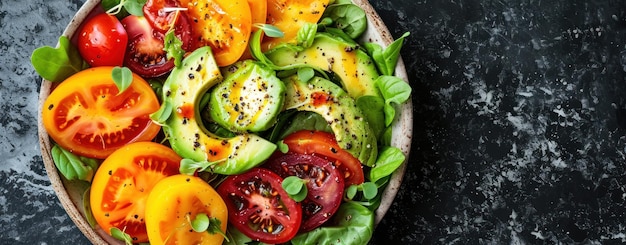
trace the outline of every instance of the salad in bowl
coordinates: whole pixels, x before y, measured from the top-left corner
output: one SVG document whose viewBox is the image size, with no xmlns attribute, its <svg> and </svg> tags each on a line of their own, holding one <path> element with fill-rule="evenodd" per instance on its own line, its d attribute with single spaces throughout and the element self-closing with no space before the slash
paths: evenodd
<svg viewBox="0 0 626 245">
<path fill-rule="evenodd" d="M 86 2 L 60 37 L 57 47 L 41 47 L 33 51 L 31 62 L 43 79 L 40 98 L 39 135 L 43 160 L 52 184 L 63 206 L 81 231 L 95 244 L 366 244 L 393 200 L 404 174 L 410 147 L 412 131 L 411 89 L 400 56 L 400 49 L 408 33 L 394 40 L 368 2 L 363 0 L 104 0 Z"/>
</svg>

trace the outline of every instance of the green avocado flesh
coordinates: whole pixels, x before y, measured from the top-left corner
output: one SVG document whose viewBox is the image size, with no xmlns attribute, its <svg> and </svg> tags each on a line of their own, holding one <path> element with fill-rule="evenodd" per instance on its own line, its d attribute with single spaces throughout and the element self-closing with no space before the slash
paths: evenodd
<svg viewBox="0 0 626 245">
<path fill-rule="evenodd" d="M 380 76 L 371 57 L 365 52 L 357 47 L 359 45 L 349 43 L 325 33 L 318 33 L 310 47 L 304 49 L 290 44 L 282 45 L 266 52 L 265 54 L 276 66 L 285 66 L 295 64 L 306 64 L 323 70 L 331 74 L 332 79 L 341 84 L 350 97 L 358 101 L 357 105 L 365 114 L 376 137 L 380 136 L 385 128 L 384 121 L 384 115 L 382 109 L 384 101 L 378 89 L 375 84 L 375 80 Z"/>
<path fill-rule="evenodd" d="M 225 69 L 223 82 L 215 86 L 210 95 L 209 110 L 212 119 L 221 126 L 233 132 L 259 132 L 267 129 L 273 126 L 276 121 L 277 117 L 283 106 L 284 94 L 285 89 L 282 81 L 276 77 L 274 71 L 248 59 L 247 61 L 239 62 Z"/>
<path fill-rule="evenodd" d="M 229 175 L 241 173 L 260 164 L 274 152 L 276 145 L 254 134 L 240 134 L 231 138 L 222 138 L 206 130 L 201 119 L 200 109 L 198 105 L 200 100 L 208 90 L 222 81 L 222 76 L 209 47 L 204 47 L 196 50 L 184 59 L 182 66 L 174 68 L 164 84 L 163 89 L 163 103 L 162 108 L 170 108 L 171 114 L 165 122 L 160 122 L 173 150 L 182 157 L 198 162 L 208 161 L 215 164 L 210 171 L 215 173 Z"/>
<path fill-rule="evenodd" d="M 322 116 L 330 126 L 340 147 L 349 152 L 367 166 L 373 166 L 376 160 L 378 151 L 376 138 L 371 128 L 353 99 L 339 86 L 328 80 L 318 77 L 314 77 L 310 81 L 306 82 L 299 80 L 298 76 L 292 76 L 283 80 L 286 88 L 285 105 L 285 109 L 295 109 L 299 111 L 307 111 L 314 112 Z"/>
<path fill-rule="evenodd" d="M 350 44 L 328 34 L 318 33 L 311 46 L 302 50 L 289 45 L 282 45 L 266 52 L 265 54 L 276 66 L 285 66 L 293 64 L 307 64 L 332 73 L 341 80 L 342 86 L 351 97 L 356 99 L 362 96 L 369 95 L 380 97 L 380 94 L 375 85 L 374 81 L 379 75 L 376 67 L 372 59 L 364 51 L 360 50 L 356 44 Z"/>
</svg>

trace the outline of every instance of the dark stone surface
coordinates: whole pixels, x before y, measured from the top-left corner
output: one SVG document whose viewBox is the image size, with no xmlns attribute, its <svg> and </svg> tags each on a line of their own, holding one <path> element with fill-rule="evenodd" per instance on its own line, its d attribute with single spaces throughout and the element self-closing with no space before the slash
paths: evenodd
<svg viewBox="0 0 626 245">
<path fill-rule="evenodd" d="M 371 2 L 396 38 L 406 31 L 411 31 L 402 52 L 413 90 L 414 122 L 413 146 L 405 179 L 394 204 L 375 232 L 373 244 L 614 244 L 626 242 L 625 207 L 626 165 L 626 1 L 616 0 L 587 1 L 505 0 L 493 1 L 377 0 Z M 29 58 L 33 48 L 53 44 L 83 1 L 41 0 L 26 1 L 4 0 L 0 2 L 0 75 L 0 111 L 0 232 L 0 244 L 89 244 L 61 208 L 43 168 L 36 136 L 37 100 L 40 79 L 30 65 Z"/>
</svg>

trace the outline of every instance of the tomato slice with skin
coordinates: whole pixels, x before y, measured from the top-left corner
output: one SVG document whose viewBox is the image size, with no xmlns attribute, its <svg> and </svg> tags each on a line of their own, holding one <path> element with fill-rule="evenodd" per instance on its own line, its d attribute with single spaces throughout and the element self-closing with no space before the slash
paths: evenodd
<svg viewBox="0 0 626 245">
<path fill-rule="evenodd" d="M 364 175 L 362 165 L 358 159 L 348 152 L 340 148 L 335 139 L 334 135 L 331 133 L 320 131 L 301 130 L 289 135 L 283 139 L 283 143 L 287 145 L 289 149 L 289 152 L 304 154 L 311 154 L 325 157 L 334 162 L 334 165 L 342 171 L 346 186 L 360 184 L 364 182 Z"/>
<path fill-rule="evenodd" d="M 300 231 L 309 231 L 323 224 L 335 214 L 339 207 L 343 198 L 344 188 L 344 179 L 342 173 L 333 164 L 333 162 L 321 157 L 315 155 L 292 153 L 283 154 L 277 153 L 272 156 L 264 166 L 276 173 L 283 178 L 290 176 L 296 176 L 305 181 L 308 190 L 307 197 L 301 202 L 303 215 Z"/>
<path fill-rule="evenodd" d="M 149 194 L 146 205 L 146 225 L 151 245 L 172 244 L 191 244 L 218 245 L 222 244 L 224 237 L 219 233 L 212 234 L 208 232 L 195 232 L 191 227 L 190 221 L 194 220 L 200 214 L 205 214 L 211 219 L 217 219 L 220 223 L 220 228 L 222 232 L 226 233 L 228 218 L 228 211 L 225 203 L 219 195 L 210 185 L 200 178 L 195 176 L 181 175 L 174 175 L 161 180 L 157 183 Z"/>
<path fill-rule="evenodd" d="M 168 176 L 179 174 L 179 163 L 181 159 L 174 151 L 163 145 L 152 142 L 137 142 L 121 148 L 109 156 L 101 165 L 94 176 L 90 191 L 90 203 L 93 215 L 100 227 L 109 234 L 112 227 L 116 227 L 130 235 L 135 243 L 140 243 L 148 241 L 145 219 L 145 210 L 149 193 L 158 182 Z"/>
<path fill-rule="evenodd" d="M 79 52 L 85 61 L 92 67 L 99 66 L 120 66 L 123 64 L 126 46 L 128 42 L 128 36 L 126 31 L 118 19 L 114 16 L 109 15 L 105 13 L 101 13 L 94 16 L 86 21 L 79 32 L 77 40 L 77 45 Z"/>
<path fill-rule="evenodd" d="M 192 50 L 205 46 L 210 46 L 218 66 L 223 67 L 235 63 L 242 55 L 247 48 L 252 26 L 252 14 L 247 0 L 179 0 L 180 6 L 187 9 L 187 15 L 192 26 Z"/>
<path fill-rule="evenodd" d="M 76 154 L 93 158 L 103 159 L 119 148 L 130 143 L 140 141 L 150 141 L 159 133 L 160 126 L 152 122 L 149 115 L 159 109 L 160 105 L 154 92 L 146 81 L 134 73 L 133 80 L 128 88 L 120 94 L 111 76 L 113 67 L 95 67 L 78 72 L 61 83 L 53 90 L 43 104 L 42 113 L 43 125 L 52 139 L 62 147 Z"/>
<path fill-rule="evenodd" d="M 167 30 L 161 30 L 153 28 L 153 24 L 147 18 L 131 15 L 124 18 L 121 22 L 128 34 L 129 40 L 124 61 L 125 66 L 143 77 L 152 78 L 164 75 L 171 71 L 174 67 L 174 60 L 167 57 L 167 53 L 164 49 L 164 41 Z M 177 38 L 181 40 L 183 44 L 181 48 L 186 51 L 190 50 L 191 38 L 191 29 L 185 14 L 181 12 L 176 12 L 179 17 L 171 19 L 176 23 L 174 31 Z"/>
<path fill-rule="evenodd" d="M 279 38 L 266 37 L 263 42 L 262 47 L 264 51 L 268 50 L 283 42 L 290 43 L 295 43 L 298 32 L 305 23 L 316 23 L 318 22 L 329 3 L 329 0 L 267 0 L 267 15 L 266 20 L 267 24 L 274 25 L 284 33 L 284 36 Z"/>
<path fill-rule="evenodd" d="M 229 176 L 216 190 L 224 200 L 229 210 L 229 219 L 231 224 L 240 231 L 251 239 L 266 243 L 277 244 L 286 242 L 293 238 L 297 233 L 301 224 L 302 214 L 302 210 L 301 205 L 289 197 L 282 187 L 282 183 L 283 179 L 275 173 L 265 168 L 255 168 L 247 172 L 239 175 Z"/>
</svg>

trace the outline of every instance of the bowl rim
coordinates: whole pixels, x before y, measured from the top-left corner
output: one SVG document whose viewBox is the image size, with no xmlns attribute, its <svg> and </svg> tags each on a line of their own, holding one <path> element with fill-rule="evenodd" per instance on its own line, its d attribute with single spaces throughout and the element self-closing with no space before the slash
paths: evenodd
<svg viewBox="0 0 626 245">
<path fill-rule="evenodd" d="M 123 244 L 123 242 L 113 238 L 98 226 L 92 227 L 87 220 L 82 204 L 82 194 L 75 194 L 80 189 L 75 186 L 80 184 L 76 181 L 68 181 L 59 174 L 51 156 L 51 140 L 43 125 L 41 114 L 43 103 L 53 89 L 53 83 L 42 78 L 38 102 L 38 135 L 41 154 L 45 169 L 54 190 L 62 206 L 71 219 L 88 240 L 95 244 Z M 407 167 L 411 145 L 413 125 L 413 116 L 412 95 L 407 101 L 399 106 L 400 113 L 395 120 L 393 127 L 392 146 L 398 147 L 406 156 L 405 160 L 397 170 L 393 173 L 389 182 L 383 191 L 380 205 L 375 211 L 375 227 L 379 224 L 393 203 L 401 185 Z M 385 47 L 392 43 L 394 39 L 378 14 L 370 4 L 368 0 L 351 0 L 365 11 L 367 16 L 368 27 L 361 41 L 377 43 Z M 72 18 L 61 35 L 71 38 L 78 29 L 83 20 L 95 9 L 99 7 L 100 0 L 87 0 Z M 402 57 L 399 57 L 394 74 L 408 83 L 408 77 Z M 70 189 L 75 193 L 70 193 Z"/>
</svg>

